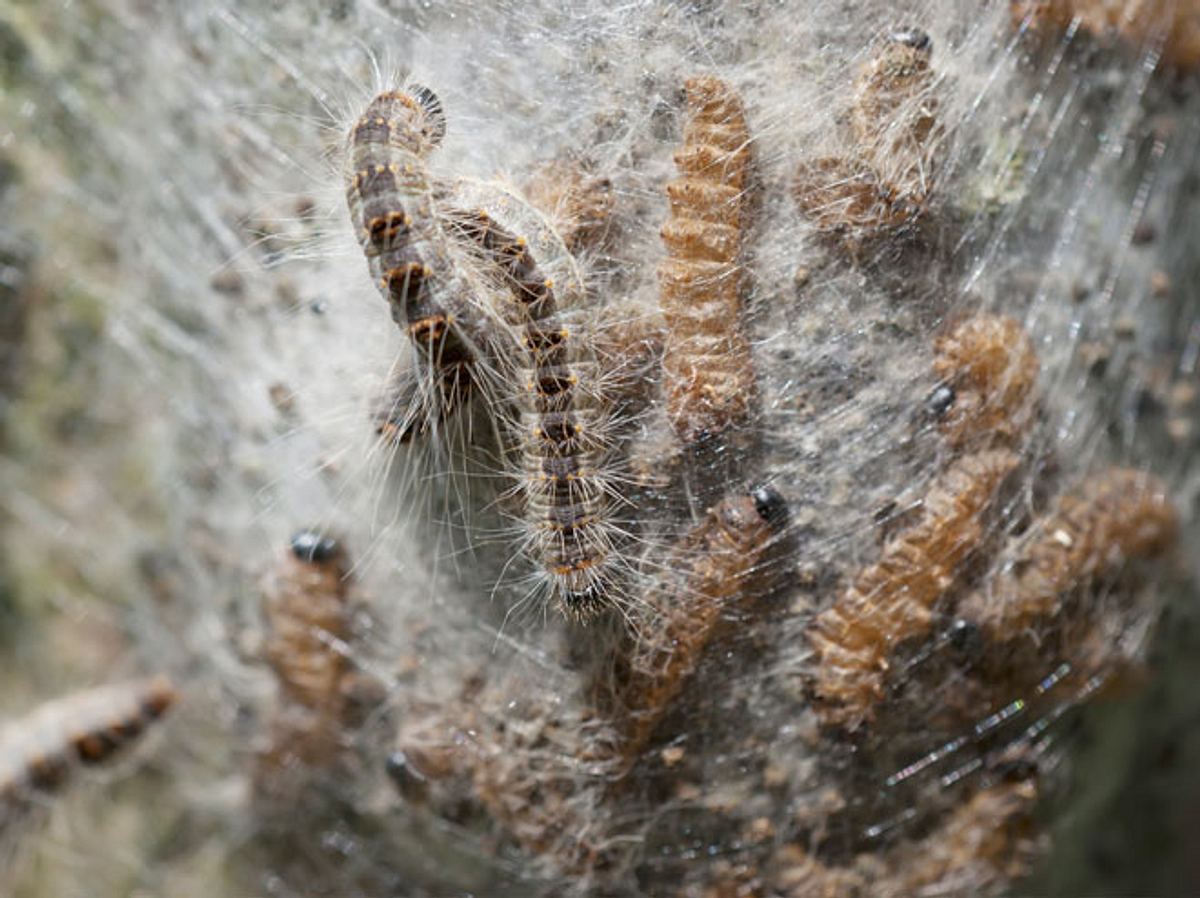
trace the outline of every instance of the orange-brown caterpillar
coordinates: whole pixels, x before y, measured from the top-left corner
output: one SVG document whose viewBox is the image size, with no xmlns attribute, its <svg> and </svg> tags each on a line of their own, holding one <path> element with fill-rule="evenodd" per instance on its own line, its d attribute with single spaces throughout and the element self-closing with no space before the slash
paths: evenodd
<svg viewBox="0 0 1200 898">
<path fill-rule="evenodd" d="M 959 613 L 966 619 L 981 624 L 993 638 L 1004 641 L 1025 633 L 1035 622 L 1056 616 L 1067 593 L 1121 567 L 1125 560 L 1156 556 L 1175 540 L 1179 522 L 1164 483 L 1148 473 L 1116 468 L 1087 480 L 1078 492 L 1060 497 L 1054 511 L 1037 526 L 1038 535 L 1013 563 L 983 591 L 964 601 Z"/>
<path fill-rule="evenodd" d="M 348 555 L 336 539 L 310 531 L 302 531 L 293 538 L 290 548 L 268 578 L 264 588 L 263 609 L 266 636 L 264 653 L 279 685 L 279 701 L 272 724 L 271 745 L 264 757 L 267 769 L 274 765 L 289 766 L 295 761 L 316 766 L 329 764 L 339 752 L 341 732 L 353 707 L 352 690 L 359 684 L 347 652 L 353 613 Z"/>
<path fill-rule="evenodd" d="M 845 153 L 804 162 L 798 168 L 792 189 L 799 209 L 820 232 L 842 234 L 854 246 L 862 234 L 887 228 L 898 228 L 915 220 L 924 211 L 931 191 L 935 156 L 939 133 L 935 118 L 936 100 L 929 95 L 933 74 L 929 64 L 932 45 L 927 35 L 914 29 L 891 32 L 859 75 L 850 112 L 853 149 Z"/>
<path fill-rule="evenodd" d="M 1028 336 L 1017 321 L 1001 316 L 982 314 L 964 320 L 935 341 L 934 371 L 940 382 L 935 398 L 941 432 L 952 446 L 959 447 L 981 440 L 1012 445 L 1030 426 L 1033 415 L 1031 396 L 1039 371 L 1039 363 Z"/>
<path fill-rule="evenodd" d="M 450 303 L 461 303 L 468 292 L 456 276 L 454 262 L 447 256 L 433 204 L 433 188 L 426 175 L 424 158 L 440 144 L 447 125 L 439 99 L 425 87 L 408 90 L 388 90 L 376 96 L 350 130 L 346 154 L 346 195 L 349 212 L 373 277 L 389 303 L 394 321 L 407 331 L 428 371 L 428 384 L 421 384 L 421 402 L 390 415 L 404 423 L 384 429 L 389 439 L 404 442 L 429 430 L 463 403 L 472 392 L 475 351 Z M 426 420 L 415 420 L 413 411 Z"/>
<path fill-rule="evenodd" d="M 1018 457 L 1009 451 L 997 450 L 967 456 L 955 462 L 939 479 L 924 501 L 919 520 L 887 542 L 880 561 L 864 570 L 836 603 L 817 617 L 807 636 L 817 655 L 814 692 L 818 702 L 816 709 L 823 722 L 853 729 L 872 716 L 875 704 L 884 696 L 884 683 L 891 651 L 904 640 L 929 633 L 933 608 L 955 579 L 959 566 L 979 543 L 985 527 L 982 516 L 1003 480 L 1017 467 Z"/>
<path fill-rule="evenodd" d="M 680 439 L 690 444 L 707 435 L 717 434 L 749 417 L 757 393 L 750 346 L 742 330 L 742 296 L 745 288 L 743 256 L 749 213 L 747 198 L 751 160 L 750 134 L 740 99 L 728 85 L 713 77 L 694 77 L 685 82 L 689 116 L 675 161 L 681 177 L 667 185 L 671 216 L 660 231 L 669 256 L 660 271 L 660 304 L 668 331 L 662 360 L 669 418 Z"/>
<path fill-rule="evenodd" d="M 152 678 L 105 686 L 78 693 L 46 703 L 25 717 L 5 723 L 0 730 L 0 796 L 5 807 L 0 813 L 0 831 L 19 820 L 23 809 L 41 793 L 52 793 L 64 787 L 74 767 L 101 764 L 134 742 L 177 701 L 178 695 L 170 680 L 163 675 Z"/>
<path fill-rule="evenodd" d="M 628 763 L 636 759 L 663 717 L 701 663 L 706 648 L 717 635 L 726 615 L 768 591 L 773 567 L 766 563 L 768 554 L 786 527 L 789 512 L 782 496 L 771 487 L 762 487 L 748 494 L 728 497 L 707 512 L 703 520 L 685 534 L 666 564 L 667 583 L 648 598 L 651 616 L 645 631 L 632 649 L 618 713 L 623 737 L 619 750 Z"/>
<path fill-rule="evenodd" d="M 567 616 L 584 621 L 608 606 L 614 594 L 616 529 L 612 523 L 614 489 L 610 473 L 609 399 L 596 361 L 590 328 L 595 324 L 584 315 L 582 274 L 550 224 L 535 209 L 509 193 L 463 190 L 461 198 L 475 201 L 467 209 L 450 214 L 450 227 L 480 250 L 485 267 L 495 271 L 512 296 L 502 317 L 516 330 L 519 341 L 512 378 L 511 400 L 518 413 L 515 425 L 521 452 L 521 487 L 525 502 L 526 549 L 545 573 L 554 602 Z"/>
</svg>

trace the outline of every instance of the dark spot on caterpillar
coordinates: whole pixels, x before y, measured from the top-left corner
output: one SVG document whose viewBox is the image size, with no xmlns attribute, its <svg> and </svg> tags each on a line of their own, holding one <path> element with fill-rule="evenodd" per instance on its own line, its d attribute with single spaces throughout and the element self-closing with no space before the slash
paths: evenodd
<svg viewBox="0 0 1200 898">
<path fill-rule="evenodd" d="M 426 135 L 431 147 L 439 146 L 445 135 L 447 128 L 447 122 L 443 106 L 437 95 L 429 88 L 422 85 L 412 85 L 410 91 L 412 98 L 417 101 L 424 111 L 426 116 Z"/>
</svg>

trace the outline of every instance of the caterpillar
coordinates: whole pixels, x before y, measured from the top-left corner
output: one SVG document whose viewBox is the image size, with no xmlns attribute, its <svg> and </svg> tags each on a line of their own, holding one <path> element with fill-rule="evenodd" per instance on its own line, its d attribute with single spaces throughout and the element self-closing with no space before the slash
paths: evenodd
<svg viewBox="0 0 1200 898">
<path fill-rule="evenodd" d="M 1076 493 L 1060 497 L 1053 512 L 1037 526 L 1037 536 L 987 589 L 964 599 L 959 611 L 962 618 L 982 626 L 993 639 L 1008 640 L 1023 634 L 1037 622 L 1057 617 L 1067 592 L 1115 570 L 1129 559 L 1154 557 L 1170 546 L 1178 534 L 1179 519 L 1162 481 L 1150 474 L 1118 467 L 1089 478 Z"/>
<path fill-rule="evenodd" d="M 330 764 L 339 751 L 341 733 L 351 711 L 358 681 L 348 654 L 354 608 L 351 599 L 350 561 L 342 543 L 331 537 L 307 529 L 295 535 L 287 552 L 269 575 L 263 590 L 263 615 L 266 632 L 264 656 L 279 686 L 279 701 L 271 727 L 271 743 L 261 757 L 260 779 L 274 768 L 291 766 L 294 761 L 315 766 Z"/>
<path fill-rule="evenodd" d="M 935 413 L 939 418 L 939 427 L 948 444 L 957 448 L 983 440 L 1011 446 L 1030 426 L 1033 416 L 1031 397 L 1039 372 L 1039 363 L 1028 335 L 1016 320 L 1003 316 L 980 314 L 961 321 L 935 341 L 934 373 L 939 380 Z"/>
<path fill-rule="evenodd" d="M 842 235 L 852 248 L 863 235 L 885 229 L 897 229 L 915 220 L 925 210 L 931 189 L 935 158 L 941 132 L 936 121 L 937 100 L 931 94 L 933 74 L 929 64 L 933 44 L 925 33 L 914 28 L 891 32 L 857 77 L 850 112 L 850 150 L 800 163 L 793 181 L 793 195 L 798 207 L 819 232 Z"/>
<path fill-rule="evenodd" d="M 877 51 L 858 74 L 850 114 L 850 120 L 856 146 L 862 159 L 883 177 L 898 192 L 916 205 L 922 204 L 929 192 L 934 162 L 934 153 L 940 134 L 936 117 L 938 102 L 932 93 L 933 71 L 930 65 L 932 42 L 925 32 L 915 29 L 899 29 L 889 33 Z"/>
<path fill-rule="evenodd" d="M 0 833 L 19 822 L 31 808 L 38 795 L 59 792 L 66 784 L 74 768 L 102 764 L 133 743 L 178 700 L 178 692 L 166 676 L 149 678 L 99 687 L 45 703 L 27 716 L 6 722 L 0 729 L 0 788 L 4 809 L 0 814 Z"/>
<path fill-rule="evenodd" d="M 610 395 L 595 358 L 594 320 L 584 306 L 583 278 L 575 261 L 548 221 L 538 212 L 515 195 L 484 186 L 461 189 L 456 198 L 464 207 L 449 214 L 449 227 L 477 248 L 484 262 L 509 290 L 510 298 L 501 317 L 517 330 L 517 362 L 510 376 L 515 430 L 521 458 L 520 486 L 525 506 L 525 553 L 533 557 L 543 570 L 554 603 L 567 618 L 587 622 L 611 604 L 617 593 L 617 540 L 619 530 L 613 522 L 616 489 L 611 472 Z"/>
<path fill-rule="evenodd" d="M 786 528 L 789 517 L 786 501 L 773 487 L 760 487 L 748 493 L 729 496 L 708 511 L 704 518 L 683 536 L 664 567 L 666 581 L 653 591 L 647 602 L 650 619 L 642 637 L 632 646 L 619 712 L 621 738 L 620 751 L 626 763 L 633 763 L 674 701 L 699 666 L 707 646 L 717 637 L 727 614 L 768 593 L 777 570 L 767 560 Z"/>
<path fill-rule="evenodd" d="M 429 431 L 467 401 L 474 387 L 473 367 L 480 330 L 471 331 L 472 318 L 458 313 L 469 292 L 448 252 L 434 205 L 434 187 L 426 175 L 425 158 L 441 143 L 447 126 L 441 101 L 427 88 L 414 86 L 407 90 L 387 90 L 376 96 L 350 130 L 346 143 L 346 202 L 372 276 L 389 304 L 393 320 L 408 334 L 428 372 L 429 383 L 421 385 L 423 401 L 413 408 L 422 418 L 384 429 L 385 437 L 403 443 Z"/>
<path fill-rule="evenodd" d="M 924 500 L 919 520 L 887 542 L 880 560 L 860 573 L 850 588 L 829 608 L 817 616 L 807 634 L 816 656 L 814 691 L 817 715 L 827 724 L 854 730 L 873 715 L 874 706 L 883 696 L 889 654 L 901 641 L 926 634 L 932 626 L 932 609 L 954 581 L 960 565 L 978 544 L 985 528 L 981 517 L 1003 481 L 1018 465 L 1018 456 L 1006 450 L 993 450 L 960 458 L 940 477 Z"/>
<path fill-rule="evenodd" d="M 673 157 L 681 177 L 666 184 L 671 213 L 660 234 L 669 255 L 660 270 L 660 304 L 667 330 L 662 363 L 669 421 L 680 439 L 688 445 L 717 434 L 749 417 L 757 392 L 750 345 L 743 332 L 742 298 L 745 289 L 744 252 L 750 213 L 747 198 L 751 164 L 751 138 L 740 98 L 726 83 L 712 76 L 689 78 L 684 85 L 688 109 L 682 144 Z"/>
</svg>

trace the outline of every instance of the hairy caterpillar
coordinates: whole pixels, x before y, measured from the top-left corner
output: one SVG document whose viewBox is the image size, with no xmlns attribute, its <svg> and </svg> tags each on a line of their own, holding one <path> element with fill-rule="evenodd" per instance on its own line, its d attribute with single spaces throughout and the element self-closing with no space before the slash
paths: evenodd
<svg viewBox="0 0 1200 898">
<path fill-rule="evenodd" d="M 995 443 L 1013 444 L 1032 424 L 1033 411 L 1030 397 L 1038 377 L 1039 363 L 1028 335 L 1017 321 L 1008 317 L 980 314 L 962 321 L 935 341 L 934 371 L 940 382 L 937 397 L 940 430 L 951 446 L 960 447 L 980 439 Z"/>
<path fill-rule="evenodd" d="M 583 622 L 606 608 L 613 597 L 616 565 L 613 496 L 609 456 L 612 438 L 608 418 L 609 395 L 595 357 L 591 321 L 584 306 L 583 279 L 576 262 L 544 216 L 514 195 L 483 187 L 462 188 L 456 198 L 465 207 L 449 214 L 449 227 L 481 252 L 484 270 L 494 271 L 511 295 L 502 317 L 519 332 L 519 357 L 511 377 L 516 432 L 521 458 L 521 490 L 525 501 L 526 552 L 537 560 L 547 577 L 553 601 L 566 616 Z"/>
<path fill-rule="evenodd" d="M 1038 536 L 986 591 L 982 591 L 963 601 L 959 613 L 963 618 L 979 624 L 995 639 L 1008 640 L 1025 633 L 1037 620 L 1047 620 L 1058 614 L 1063 598 L 1071 590 L 1120 567 L 1126 560 L 1157 555 L 1166 549 L 1176 537 L 1179 521 L 1163 482 L 1148 473 L 1116 468 L 1088 479 L 1077 493 L 1060 497 L 1054 510 L 1038 527 Z"/>
<path fill-rule="evenodd" d="M 134 742 L 177 701 L 178 695 L 168 677 L 158 677 L 99 687 L 45 703 L 25 717 L 6 722 L 0 730 L 0 794 L 4 807 L 0 814 L 0 832 L 18 823 L 40 794 L 57 792 L 65 785 L 74 767 L 101 764 Z"/>
<path fill-rule="evenodd" d="M 434 207 L 434 190 L 426 175 L 424 158 L 441 143 L 447 125 L 441 103 L 429 89 L 415 86 L 409 90 L 388 90 L 375 97 L 349 132 L 346 154 L 346 200 L 372 275 L 389 304 L 393 320 L 408 333 L 428 371 L 428 383 L 418 383 L 416 391 L 396 400 L 396 413 L 388 415 L 402 423 L 381 427 L 386 438 L 403 443 L 427 432 L 466 401 L 472 391 L 475 350 L 457 311 L 468 293 L 445 246 Z M 409 402 L 415 394 L 420 400 L 401 409 L 399 402 Z"/>
<path fill-rule="evenodd" d="M 919 520 L 888 542 L 880 561 L 864 570 L 834 605 L 817 616 L 807 635 L 817 654 L 814 691 L 818 703 L 815 709 L 825 723 L 853 729 L 872 716 L 874 705 L 882 698 L 889 654 L 901 641 L 927 633 L 932 626 L 932 609 L 954 580 L 959 566 L 979 542 L 984 526 L 981 517 L 1002 482 L 1018 465 L 1018 456 L 1003 449 L 961 457 L 941 476 L 924 501 Z"/>
<path fill-rule="evenodd" d="M 936 117 L 937 99 L 930 93 L 934 75 L 930 65 L 932 42 L 925 32 L 913 28 L 889 32 L 879 49 L 858 74 L 850 116 L 856 146 L 863 159 L 902 195 L 915 204 L 922 204 L 930 189 L 936 144 L 939 135 Z"/>
<path fill-rule="evenodd" d="M 844 153 L 803 162 L 798 167 L 792 186 L 797 206 L 820 232 L 843 235 L 852 247 L 865 233 L 904 226 L 918 217 L 925 208 L 931 188 L 934 154 L 940 133 L 935 116 L 937 102 L 929 93 L 933 81 L 929 61 L 933 45 L 925 33 L 914 29 L 891 32 L 857 77 L 850 113 L 852 148 Z"/>
<path fill-rule="evenodd" d="M 671 215 L 660 231 L 669 256 L 660 270 L 660 304 L 668 331 L 662 360 L 669 418 L 679 438 L 689 444 L 723 431 L 749 417 L 757 391 L 750 346 L 743 332 L 744 253 L 749 214 L 747 198 L 751 161 L 751 138 L 740 99 L 726 83 L 705 75 L 684 82 L 689 114 L 681 145 L 674 158 L 681 177 L 666 185 Z"/>
<path fill-rule="evenodd" d="M 635 761 L 660 721 L 702 661 L 706 647 L 717 636 L 726 615 L 770 590 L 775 568 L 766 562 L 768 554 L 786 528 L 789 511 L 782 496 L 772 487 L 761 487 L 747 494 L 728 497 L 715 506 L 677 543 L 665 568 L 665 584 L 652 592 L 647 601 L 651 618 L 645 632 L 633 646 L 618 713 L 623 737 L 619 748 L 626 762 Z"/>
<path fill-rule="evenodd" d="M 263 611 L 266 634 L 264 654 L 279 686 L 279 701 L 271 726 L 271 743 L 261 757 L 260 779 L 272 770 L 293 766 L 295 762 L 315 766 L 328 765 L 339 753 L 343 729 L 352 722 L 363 684 L 349 657 L 353 611 L 349 558 L 339 540 L 308 530 L 296 533 L 287 552 L 269 576 L 264 588 Z"/>
</svg>

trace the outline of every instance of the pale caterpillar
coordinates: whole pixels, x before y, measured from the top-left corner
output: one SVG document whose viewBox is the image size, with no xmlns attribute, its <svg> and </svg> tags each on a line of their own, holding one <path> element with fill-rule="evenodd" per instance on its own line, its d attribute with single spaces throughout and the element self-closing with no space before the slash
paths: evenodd
<svg viewBox="0 0 1200 898">
<path fill-rule="evenodd" d="M 941 132 L 936 120 L 937 100 L 931 94 L 933 74 L 929 61 L 933 46 L 926 33 L 916 30 L 901 30 L 890 33 L 857 77 L 850 112 L 849 147 L 844 152 L 801 162 L 793 183 L 793 194 L 800 210 L 820 232 L 840 235 L 852 250 L 863 237 L 884 229 L 895 229 L 912 222 L 924 211 L 930 197 Z"/>
<path fill-rule="evenodd" d="M 727 497 L 706 513 L 673 547 L 660 582 L 646 599 L 649 622 L 630 652 L 617 717 L 622 737 L 618 747 L 626 765 L 635 762 L 659 723 L 701 664 L 708 645 L 716 639 L 728 614 L 745 609 L 772 589 L 779 567 L 770 563 L 770 554 L 786 530 L 789 516 L 785 499 L 770 486 Z"/>
</svg>

